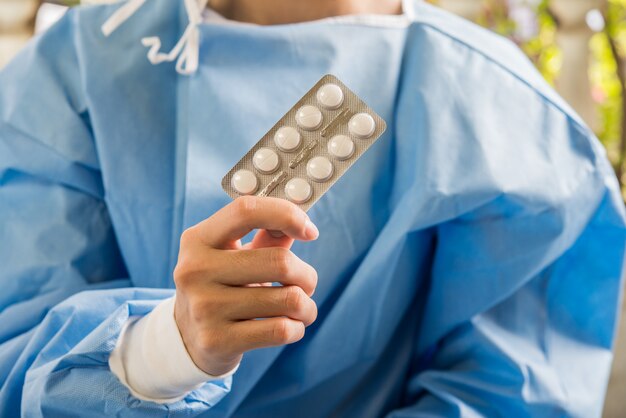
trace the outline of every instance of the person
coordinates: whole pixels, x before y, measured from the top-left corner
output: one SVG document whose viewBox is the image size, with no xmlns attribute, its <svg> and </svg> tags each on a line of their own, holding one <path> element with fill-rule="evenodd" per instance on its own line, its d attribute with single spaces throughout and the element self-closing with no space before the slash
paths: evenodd
<svg viewBox="0 0 626 418">
<path fill-rule="evenodd" d="M 229 0 L 215 1 L 132 0 L 127 3 L 76 8 L 30 45 L 0 74 L 0 388 L 0 416 L 153 416 L 254 417 L 600 416 L 610 366 L 612 343 L 619 303 L 626 233 L 624 206 L 616 179 L 598 140 L 510 42 L 417 0 L 353 1 Z M 307 214 L 284 200 L 248 196 L 231 202 L 220 186 L 221 177 L 314 83 L 327 73 L 335 74 L 387 121 L 388 131 Z"/>
</svg>

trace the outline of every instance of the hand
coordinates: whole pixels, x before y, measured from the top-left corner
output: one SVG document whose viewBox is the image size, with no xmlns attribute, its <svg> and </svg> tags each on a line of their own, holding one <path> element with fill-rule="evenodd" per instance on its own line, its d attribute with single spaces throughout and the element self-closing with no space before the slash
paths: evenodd
<svg viewBox="0 0 626 418">
<path fill-rule="evenodd" d="M 219 375 L 233 369 L 240 361 L 244 352 L 263 347 L 286 345 L 303 339 L 305 328 L 316 320 L 317 308 L 311 297 L 317 285 L 317 273 L 315 269 L 298 258 L 289 250 L 295 239 L 306 241 L 317 239 L 318 231 L 304 211 L 290 202 L 275 198 L 246 196 L 237 199 L 204 221 L 184 231 L 182 235 L 178 262 L 174 272 L 176 290 L 175 318 L 187 350 L 197 366 L 208 374 Z M 242 245 L 240 239 L 254 229 L 260 229 L 250 244 Z M 284 236 L 276 238 L 268 230 L 283 232 Z M 271 286 L 271 282 L 280 282 L 283 286 Z"/>
</svg>

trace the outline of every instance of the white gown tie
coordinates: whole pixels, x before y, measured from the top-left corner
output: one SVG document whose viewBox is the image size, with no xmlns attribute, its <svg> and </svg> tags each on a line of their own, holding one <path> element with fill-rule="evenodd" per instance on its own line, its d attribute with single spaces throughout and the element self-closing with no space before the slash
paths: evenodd
<svg viewBox="0 0 626 418">
<path fill-rule="evenodd" d="M 177 72 L 184 75 L 189 75 L 195 73 L 198 67 L 199 61 L 199 25 L 202 21 L 202 11 L 206 6 L 209 0 L 184 0 L 185 7 L 187 12 L 189 23 L 180 39 L 170 52 L 166 53 L 160 51 L 162 44 L 160 38 L 156 36 L 146 37 L 141 40 L 142 44 L 149 48 L 147 55 L 150 62 L 155 65 L 164 62 L 171 62 L 177 59 L 176 68 Z M 110 36 L 114 31 L 136 13 L 144 4 L 147 0 L 130 0 L 123 5 L 103 24 L 101 30 L 106 37 Z"/>
</svg>

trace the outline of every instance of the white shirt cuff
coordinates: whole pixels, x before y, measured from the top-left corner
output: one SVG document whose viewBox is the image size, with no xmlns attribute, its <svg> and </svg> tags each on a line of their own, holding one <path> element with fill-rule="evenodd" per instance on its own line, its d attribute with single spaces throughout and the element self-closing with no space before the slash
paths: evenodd
<svg viewBox="0 0 626 418">
<path fill-rule="evenodd" d="M 209 375 L 196 366 L 186 349 L 174 317 L 175 297 L 162 301 L 149 315 L 130 318 L 121 333 L 116 346 L 109 358 L 109 368 L 136 398 L 161 403 L 171 403 L 182 399 L 190 392 L 202 386 L 210 380 L 224 379 L 235 373 L 239 366 L 220 376 Z"/>
</svg>

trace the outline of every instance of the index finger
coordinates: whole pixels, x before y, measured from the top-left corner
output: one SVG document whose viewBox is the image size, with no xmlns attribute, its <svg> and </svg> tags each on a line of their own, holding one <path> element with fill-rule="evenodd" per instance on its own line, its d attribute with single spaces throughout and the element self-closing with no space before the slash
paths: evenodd
<svg viewBox="0 0 626 418">
<path fill-rule="evenodd" d="M 307 241 L 316 239 L 319 233 L 305 212 L 294 204 L 283 199 L 267 197 L 245 196 L 238 198 L 217 212 L 212 216 L 198 224 L 197 228 L 200 237 L 204 243 L 214 248 L 221 248 L 241 238 L 254 229 L 265 229 L 281 231 L 287 236 L 294 239 Z"/>
</svg>

